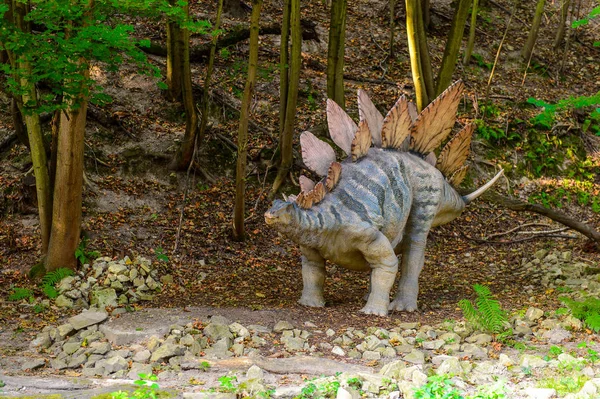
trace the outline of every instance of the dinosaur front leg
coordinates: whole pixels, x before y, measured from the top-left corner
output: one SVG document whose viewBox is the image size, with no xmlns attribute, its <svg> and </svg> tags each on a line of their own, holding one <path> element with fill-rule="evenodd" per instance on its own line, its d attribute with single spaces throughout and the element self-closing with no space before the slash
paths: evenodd
<svg viewBox="0 0 600 399">
<path fill-rule="evenodd" d="M 325 265 L 325 260 L 316 250 L 306 247 L 301 247 L 302 257 L 302 266 L 303 288 L 302 296 L 298 302 L 303 305 L 313 307 L 323 307 L 325 303 L 323 294 L 323 290 L 326 272 Z"/>
<path fill-rule="evenodd" d="M 365 259 L 371 266 L 370 290 L 367 303 L 360 311 L 366 314 L 373 314 L 381 316 L 387 316 L 388 310 L 390 291 L 392 287 L 397 273 L 398 265 L 398 260 L 395 254 L 392 246 L 388 239 L 381 233 L 377 232 L 376 238 L 361 250 Z"/>
<path fill-rule="evenodd" d="M 399 282 L 397 294 L 389 307 L 390 310 L 408 311 L 411 312 L 417 310 L 417 299 L 419 288 L 418 283 L 418 279 L 424 264 L 424 257 L 426 242 L 426 234 L 423 238 L 421 235 L 415 238 L 407 236 L 402 244 L 401 277 Z"/>
</svg>

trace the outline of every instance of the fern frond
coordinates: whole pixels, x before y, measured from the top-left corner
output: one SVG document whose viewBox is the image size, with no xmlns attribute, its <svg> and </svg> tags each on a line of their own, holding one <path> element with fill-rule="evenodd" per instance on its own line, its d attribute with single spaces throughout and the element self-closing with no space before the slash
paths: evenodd
<svg viewBox="0 0 600 399">
<path fill-rule="evenodd" d="M 57 296 L 58 298 L 58 292 L 54 286 L 52 285 L 43 285 L 42 288 L 43 293 L 50 299 L 55 299 Z"/>
<path fill-rule="evenodd" d="M 58 283 L 64 278 L 70 276 L 74 274 L 72 269 L 66 268 L 60 268 L 55 270 L 44 275 L 42 279 L 42 286 L 50 285 L 48 286 L 54 286 Z"/>
<path fill-rule="evenodd" d="M 600 332 L 600 313 L 596 313 L 589 316 L 585 319 L 585 323 L 587 327 L 593 331 L 593 332 L 598 333 Z"/>
<path fill-rule="evenodd" d="M 13 289 L 13 293 L 9 295 L 8 300 L 11 301 L 19 301 L 21 300 L 30 298 L 33 294 L 31 290 L 26 288 L 16 287 Z"/>
<path fill-rule="evenodd" d="M 470 323 L 476 327 L 480 327 L 479 315 L 472 302 L 466 299 L 461 299 L 458 304 L 461 309 L 466 320 Z"/>
<path fill-rule="evenodd" d="M 486 329 L 494 333 L 501 332 L 507 319 L 504 311 L 503 311 L 499 302 L 491 296 L 488 289 L 488 294 L 482 294 L 477 297 L 476 303 L 481 315 L 481 319 L 482 323 Z"/>
</svg>

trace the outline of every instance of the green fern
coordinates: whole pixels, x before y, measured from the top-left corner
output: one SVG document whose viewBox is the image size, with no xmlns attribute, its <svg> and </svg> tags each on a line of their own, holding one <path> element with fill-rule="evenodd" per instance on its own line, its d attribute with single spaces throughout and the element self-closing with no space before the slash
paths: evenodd
<svg viewBox="0 0 600 399">
<path fill-rule="evenodd" d="M 597 333 L 600 332 L 600 299 L 589 297 L 582 301 L 578 301 L 565 297 L 561 297 L 560 300 L 570 309 L 573 316 L 583 321 L 588 328 Z"/>
<path fill-rule="evenodd" d="M 14 287 L 13 292 L 13 293 L 9 295 L 8 300 L 11 301 L 18 301 L 32 297 L 33 295 L 32 291 L 30 289 L 18 287 Z"/>
<path fill-rule="evenodd" d="M 58 292 L 55 287 L 60 281 L 66 277 L 73 275 L 73 270 L 66 268 L 60 268 L 44 275 L 42 279 L 41 286 L 43 292 L 49 299 L 54 299 L 58 296 Z"/>
<path fill-rule="evenodd" d="M 487 286 L 476 284 L 473 287 L 477 297 L 475 301 L 475 306 L 471 301 L 464 299 L 459 302 L 459 306 L 463 312 L 465 319 L 481 330 L 497 334 L 505 330 L 505 325 L 507 322 L 507 317 L 498 300 L 495 299 Z"/>
</svg>

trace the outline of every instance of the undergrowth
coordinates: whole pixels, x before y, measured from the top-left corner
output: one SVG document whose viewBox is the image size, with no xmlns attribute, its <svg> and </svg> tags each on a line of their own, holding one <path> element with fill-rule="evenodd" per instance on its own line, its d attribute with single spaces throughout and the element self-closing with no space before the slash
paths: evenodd
<svg viewBox="0 0 600 399">
<path fill-rule="evenodd" d="M 582 301 L 578 301 L 565 297 L 561 297 L 560 299 L 571 311 L 573 316 L 584 322 L 587 328 L 588 328 L 596 333 L 600 333 L 600 299 L 589 297 Z"/>
<path fill-rule="evenodd" d="M 496 300 L 487 286 L 476 284 L 473 287 L 477 297 L 475 301 L 475 305 L 470 301 L 466 299 L 459 301 L 459 305 L 467 321 L 483 331 L 497 334 L 502 332 L 506 329 L 507 319 L 506 313 L 502 308 L 498 300 Z"/>
</svg>

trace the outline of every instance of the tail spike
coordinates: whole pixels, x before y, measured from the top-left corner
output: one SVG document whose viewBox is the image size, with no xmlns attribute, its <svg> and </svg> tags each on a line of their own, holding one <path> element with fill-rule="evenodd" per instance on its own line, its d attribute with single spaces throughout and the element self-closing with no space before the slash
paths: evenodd
<svg viewBox="0 0 600 399">
<path fill-rule="evenodd" d="M 499 178 L 503 175 L 504 171 L 502 168 L 492 179 L 483 186 L 471 193 L 462 197 L 466 205 L 467 205 L 471 202 L 477 198 L 490 188 Z"/>
</svg>

